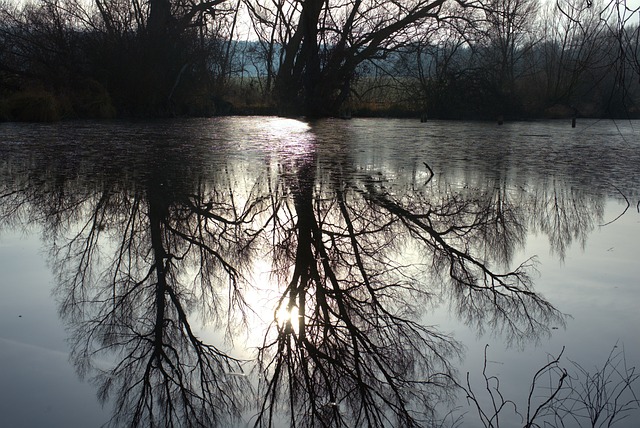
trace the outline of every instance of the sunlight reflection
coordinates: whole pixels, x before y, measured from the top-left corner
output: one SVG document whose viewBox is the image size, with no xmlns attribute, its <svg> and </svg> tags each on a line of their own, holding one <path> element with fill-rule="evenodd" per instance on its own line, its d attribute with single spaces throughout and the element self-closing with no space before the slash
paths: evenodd
<svg viewBox="0 0 640 428">
<path fill-rule="evenodd" d="M 245 297 L 247 305 L 252 309 L 246 313 L 246 330 L 240 335 L 244 338 L 237 337 L 238 344 L 244 342 L 244 346 L 236 346 L 236 351 L 246 358 L 253 358 L 254 350 L 273 338 L 278 328 L 284 327 L 288 321 L 298 318 L 297 306 L 287 311 L 287 301 L 281 301 L 283 291 L 279 285 L 278 278 L 274 274 L 270 263 L 264 259 L 259 259 L 254 262 L 252 272 L 252 283 L 256 285 L 245 290 Z M 293 323 L 293 329 L 297 331 L 297 323 Z"/>
<path fill-rule="evenodd" d="M 310 130 L 309 124 L 303 121 L 295 119 L 283 118 L 277 118 L 269 118 L 269 122 L 268 124 L 273 133 L 274 136 L 281 136 L 283 137 L 295 134 L 304 133 Z"/>
<path fill-rule="evenodd" d="M 298 307 L 296 306 L 289 308 L 287 303 L 283 301 L 281 305 L 278 309 L 275 314 L 275 320 L 281 328 L 286 327 L 292 327 L 295 331 L 298 327 L 298 322 L 297 322 L 300 317 Z"/>
<path fill-rule="evenodd" d="M 273 146 L 279 153 L 296 158 L 305 157 L 315 149 L 315 139 L 314 134 L 310 132 L 311 128 L 308 123 L 293 119 L 279 118 L 272 118 L 269 124 L 270 132 L 270 138 Z"/>
</svg>

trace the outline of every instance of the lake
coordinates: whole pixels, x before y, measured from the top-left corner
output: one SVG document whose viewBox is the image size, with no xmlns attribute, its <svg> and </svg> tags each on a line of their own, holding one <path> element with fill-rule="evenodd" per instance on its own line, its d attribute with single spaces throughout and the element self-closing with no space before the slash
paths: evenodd
<svg viewBox="0 0 640 428">
<path fill-rule="evenodd" d="M 48 124 L 0 123 L 0 427 L 42 427 L 154 425 L 198 423 L 204 426 L 322 426 L 441 426 L 445 427 L 524 426 L 528 417 L 545 426 L 592 426 L 587 409 L 600 411 L 596 426 L 610 416 L 617 428 L 639 426 L 637 365 L 640 360 L 640 121 L 579 120 L 575 129 L 566 121 L 495 123 L 370 119 L 303 121 L 270 116 L 135 122 L 79 122 Z M 492 405 L 504 405 L 496 420 Z"/>
</svg>

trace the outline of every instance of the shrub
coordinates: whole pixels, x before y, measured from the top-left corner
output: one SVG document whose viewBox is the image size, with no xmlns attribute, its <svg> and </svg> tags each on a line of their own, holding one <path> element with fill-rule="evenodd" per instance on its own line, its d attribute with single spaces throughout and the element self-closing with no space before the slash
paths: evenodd
<svg viewBox="0 0 640 428">
<path fill-rule="evenodd" d="M 26 90 L 28 91 L 19 92 L 12 95 L 7 99 L 5 112 L 7 119 L 15 121 L 36 122 L 49 122 L 59 120 L 61 117 L 59 105 L 54 95 L 49 92 L 42 90 Z"/>
</svg>

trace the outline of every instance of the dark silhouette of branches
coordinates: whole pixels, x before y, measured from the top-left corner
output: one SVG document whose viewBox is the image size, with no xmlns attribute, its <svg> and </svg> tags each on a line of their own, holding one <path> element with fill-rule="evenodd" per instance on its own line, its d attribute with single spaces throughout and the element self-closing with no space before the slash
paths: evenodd
<svg viewBox="0 0 640 428">
<path fill-rule="evenodd" d="M 252 389 L 244 373 L 244 361 L 234 357 L 223 343 L 211 344 L 202 340 L 193 325 L 195 315 L 227 332 L 228 337 L 243 324 L 247 306 L 243 292 L 248 285 L 245 274 L 255 247 L 255 234 L 249 226 L 265 207 L 259 194 L 242 204 L 230 196 L 231 178 L 223 172 L 216 176 L 215 187 L 204 183 L 199 168 L 184 168 L 194 155 L 199 158 L 202 153 L 179 150 L 167 157 L 160 146 L 141 143 L 136 150 L 129 150 L 127 156 L 91 149 L 87 153 L 72 145 L 57 148 L 59 162 L 35 163 L 26 175 L 21 172 L 2 190 L 3 216 L 42 223 L 51 252 L 51 263 L 58 280 L 56 291 L 61 316 L 69 328 L 72 361 L 80 375 L 88 378 L 97 386 L 99 399 L 112 402 L 114 411 L 110 424 L 114 426 L 224 426 L 238 418 L 248 401 Z"/>
<path fill-rule="evenodd" d="M 474 255 L 470 246 L 478 236 L 486 236 L 488 230 L 504 226 L 495 205 L 487 205 L 482 201 L 451 196 L 440 206 L 430 206 L 429 202 L 417 199 L 398 202 L 372 181 L 365 184 L 363 196 L 397 218 L 407 234 L 431 256 L 432 269 L 449 287 L 445 288 L 453 300 L 459 315 L 481 330 L 487 325 L 495 332 L 503 332 L 509 340 L 517 341 L 534 338 L 540 334 L 549 331 L 549 321 L 561 321 L 562 317 L 552 305 L 533 290 L 529 273 L 533 267 L 533 260 L 526 261 L 508 273 L 497 273 L 485 261 Z M 419 206 L 421 202 L 429 205 Z"/>
<path fill-rule="evenodd" d="M 191 327 L 189 316 L 195 303 L 207 301 L 205 315 L 224 319 L 230 327 L 229 309 L 217 295 L 218 281 L 230 286 L 228 305 L 243 311 L 244 300 L 237 288 L 243 280 L 235 261 L 228 261 L 230 246 L 243 242 L 230 236 L 227 228 L 243 219 L 224 219 L 221 210 L 211 217 L 221 221 L 217 224 L 202 214 L 200 223 L 195 222 L 179 206 L 173 209 L 172 190 L 156 182 L 143 194 L 135 194 L 132 199 L 125 198 L 127 211 L 118 208 L 106 193 L 98 200 L 89 221 L 71 241 L 58 249 L 60 281 L 58 293 L 62 298 L 61 314 L 73 324 L 72 358 L 81 375 L 89 375 L 99 388 L 99 397 L 104 400 L 112 396 L 115 400 L 114 425 L 129 424 L 133 426 L 217 426 L 227 419 L 238 417 L 246 398 L 247 383 L 245 377 L 233 375 L 243 372 L 241 362 L 218 347 L 202 342 Z M 100 244 L 105 231 L 122 236 L 111 261 L 102 260 Z M 95 358 L 106 353 L 120 355 L 113 367 L 107 369 L 95 366 Z M 197 266 L 196 288 L 184 283 L 185 263 Z M 194 226 L 201 231 L 199 235 L 191 235 L 188 227 Z"/>
<path fill-rule="evenodd" d="M 458 345 L 450 338 L 415 321 L 417 308 L 413 301 L 425 299 L 427 293 L 414 284 L 412 278 L 402 275 L 403 266 L 391 261 L 386 254 L 394 248 L 393 235 L 387 228 L 386 218 L 374 218 L 349 205 L 349 198 L 336 183 L 335 199 L 318 198 L 314 191 L 314 165 L 306 162 L 290 180 L 292 206 L 285 202 L 282 209 L 293 217 L 277 226 L 292 227 L 296 231 L 278 230 L 286 240 L 294 240 L 295 252 L 284 251 L 280 257 L 291 257 L 291 270 L 285 270 L 282 274 L 292 273 L 278 305 L 295 315 L 288 319 L 275 321 L 259 355 L 262 380 L 259 389 L 262 402 L 255 426 L 272 426 L 281 399 L 289 410 L 290 426 L 422 426 L 433 417 L 433 406 L 446 392 L 451 371 L 450 358 L 459 352 Z"/>
<path fill-rule="evenodd" d="M 617 343 L 611 350 L 604 363 L 593 372 L 586 369 L 576 361 L 569 360 L 575 372 L 570 378 L 570 387 L 571 393 L 555 404 L 554 409 L 557 419 L 564 421 L 568 419 L 577 422 L 580 426 L 597 427 L 611 427 L 628 418 L 634 417 L 634 412 L 640 411 L 640 403 L 637 392 L 637 382 L 640 377 L 636 372 L 635 367 L 629 367 L 625 354 L 623 345 Z"/>
<path fill-rule="evenodd" d="M 523 428 L 529 428 L 547 426 L 563 427 L 568 426 L 591 427 L 611 427 L 640 410 L 640 403 L 635 389 L 639 376 L 633 367 L 628 367 L 623 348 L 618 345 L 614 345 L 603 365 L 594 372 L 588 371 L 575 361 L 565 358 L 570 364 L 570 368 L 565 368 L 561 363 L 565 348 L 556 356 L 550 356 L 549 362 L 541 367 L 533 376 L 525 405 L 526 413 L 521 412 L 516 402 L 504 396 L 500 389 L 500 381 L 498 377 L 487 373 L 487 345 L 485 349 L 483 371 L 484 391 L 481 395 L 472 389 L 469 372 L 465 385 L 459 385 L 466 395 L 468 401 L 475 409 L 483 426 L 497 428 L 501 426 L 501 418 L 509 408 L 521 418 Z M 548 378 L 549 385 L 543 385 L 544 378 Z"/>
<path fill-rule="evenodd" d="M 273 426 L 278 409 L 287 410 L 290 426 L 423 426 L 437 423 L 433 405 L 449 398 L 454 374 L 450 361 L 459 351 L 459 346 L 451 338 L 420 322 L 433 296 L 440 291 L 453 297 L 460 316 L 481 330 L 486 326 L 514 341 L 529 340 L 547 332 L 550 321 L 562 323 L 562 315 L 547 301 L 533 291 L 526 262 L 512 271 L 502 273 L 494 270 L 485 254 L 481 257 L 475 253 L 488 236 L 496 236 L 509 222 L 505 204 L 487 204 L 486 199 L 447 194 L 437 198 L 428 191 L 433 172 L 427 167 L 428 179 L 424 189 L 404 193 L 380 177 L 353 178 L 339 174 L 324 176 L 312 157 L 284 164 L 283 178 L 274 189 L 280 214 L 272 216 L 275 239 L 274 264 L 278 281 L 283 287 L 274 321 L 259 353 L 260 375 L 259 395 L 262 399 L 255 426 Z M 416 260 L 402 259 L 409 249 L 420 255 Z M 280 310 L 289 315 L 279 319 Z"/>
</svg>

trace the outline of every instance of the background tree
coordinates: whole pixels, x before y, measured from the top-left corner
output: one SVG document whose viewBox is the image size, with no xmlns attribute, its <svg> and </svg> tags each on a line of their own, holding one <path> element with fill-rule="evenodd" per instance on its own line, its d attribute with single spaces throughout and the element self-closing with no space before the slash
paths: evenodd
<svg viewBox="0 0 640 428">
<path fill-rule="evenodd" d="M 400 52 L 400 58 L 391 72 L 395 75 L 402 75 L 402 70 L 408 79 L 403 86 L 404 92 L 419 102 L 421 112 L 431 118 L 457 118 L 478 115 L 476 110 L 480 107 L 484 91 L 475 77 L 478 69 L 475 53 L 470 47 L 479 36 L 476 10 L 457 6 L 449 19 L 438 21 L 437 27 L 427 32 L 423 25 L 416 38 Z M 474 110 L 469 108 L 475 106 Z"/>
<path fill-rule="evenodd" d="M 541 46 L 541 69 L 536 84 L 546 88 L 544 104 L 549 107 L 557 105 L 571 106 L 586 113 L 588 107 L 585 103 L 590 101 L 586 95 L 593 92 L 604 74 L 609 71 L 607 56 L 608 47 L 605 22 L 600 17 L 601 3 L 597 2 L 590 4 L 577 1 L 557 2 L 554 7 L 546 6 L 542 23 L 545 42 Z"/>
<path fill-rule="evenodd" d="M 12 84 L 12 93 L 43 91 L 58 103 L 53 109 L 58 117 L 110 117 L 117 113 L 123 116 L 134 116 L 186 114 L 214 114 L 218 103 L 217 96 L 224 93 L 222 88 L 228 75 L 229 51 L 233 37 L 238 3 L 230 4 L 222 0 L 195 2 L 155 0 L 148 3 L 99 0 L 93 5 L 71 0 L 48 0 L 16 7 L 5 4 L 0 10 L 4 23 L 0 30 L 4 48 L 0 68 L 4 70 L 6 85 Z M 20 113 L 9 107 L 8 117 L 20 120 Z M 25 109 L 37 108 L 37 100 Z"/>
<path fill-rule="evenodd" d="M 534 48 L 539 41 L 536 25 L 539 4 L 537 0 L 493 0 L 481 3 L 484 18 L 481 29 L 481 35 L 473 49 L 477 49 L 481 77 L 487 88 L 488 95 L 485 106 L 497 116 L 518 114 L 522 109 L 520 105 L 522 101 L 517 92 L 516 81 L 524 75 L 533 73 L 525 59 L 531 55 Z"/>
<path fill-rule="evenodd" d="M 638 23 L 634 22 L 640 12 L 640 6 L 633 8 L 628 6 L 626 2 L 615 1 L 610 3 L 608 8 L 603 8 L 601 15 L 608 29 L 609 51 L 609 71 L 604 78 L 604 104 L 606 113 L 610 116 L 619 116 L 628 117 L 638 111 L 637 98 L 639 88 L 638 79 L 638 73 L 640 69 L 638 65 L 638 45 L 640 40 Z"/>
<path fill-rule="evenodd" d="M 222 91 L 219 79 L 226 75 L 227 47 L 233 36 L 234 20 L 237 9 L 233 3 L 220 0 L 194 2 L 161 0 L 153 0 L 148 3 L 118 3 L 96 2 L 106 30 L 104 43 L 113 44 L 111 51 L 113 56 L 105 58 L 104 69 L 115 90 L 123 99 L 121 105 L 130 106 L 134 115 L 152 114 L 157 115 L 183 113 L 214 114 L 216 106 L 215 102 L 216 90 Z M 115 86 L 123 83 L 123 88 Z"/>
<path fill-rule="evenodd" d="M 261 19 L 266 13 L 254 13 L 254 25 L 258 27 L 280 25 L 282 29 L 275 32 L 286 36 L 282 61 L 278 70 L 274 88 L 276 100 L 285 112 L 302 112 L 309 116 L 323 116 L 336 114 L 341 104 L 348 98 L 354 73 L 359 65 L 366 61 L 380 57 L 404 45 L 415 35 L 414 31 L 421 23 L 440 14 L 446 0 L 397 2 L 365 1 L 357 0 L 353 2 L 326 3 L 321 1 L 309 1 L 302 3 L 279 3 L 268 14 L 273 17 L 280 17 L 288 19 Z M 258 35 L 275 34 L 273 30 L 257 30 Z"/>
</svg>

